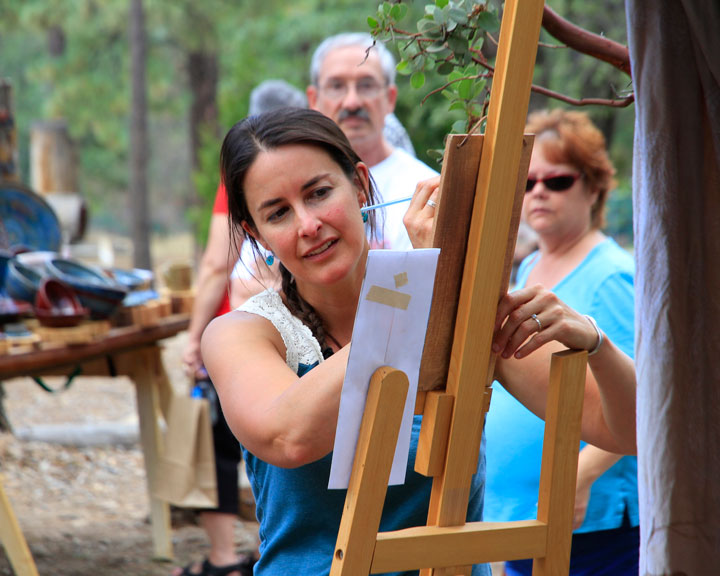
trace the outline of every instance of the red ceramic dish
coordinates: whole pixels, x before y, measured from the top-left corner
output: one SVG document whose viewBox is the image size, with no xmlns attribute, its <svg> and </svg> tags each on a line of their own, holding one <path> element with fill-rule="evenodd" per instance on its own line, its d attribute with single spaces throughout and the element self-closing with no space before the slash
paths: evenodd
<svg viewBox="0 0 720 576">
<path fill-rule="evenodd" d="M 50 327 L 65 327 L 74 326 L 78 324 L 89 315 L 89 311 L 81 305 L 74 289 L 58 279 L 46 277 L 42 280 L 35 299 L 35 315 L 42 325 Z"/>
<path fill-rule="evenodd" d="M 78 298 L 75 290 L 67 284 L 55 278 L 46 277 L 41 282 L 36 295 L 35 302 L 35 306 L 36 310 L 41 310 L 59 315 L 68 315 L 81 313 L 84 310 Z"/>
<path fill-rule="evenodd" d="M 48 327 L 69 327 L 76 326 L 89 316 L 87 309 L 83 309 L 83 311 L 79 313 L 71 313 L 67 314 L 54 312 L 36 308 L 35 313 L 36 317 L 41 325 Z"/>
</svg>

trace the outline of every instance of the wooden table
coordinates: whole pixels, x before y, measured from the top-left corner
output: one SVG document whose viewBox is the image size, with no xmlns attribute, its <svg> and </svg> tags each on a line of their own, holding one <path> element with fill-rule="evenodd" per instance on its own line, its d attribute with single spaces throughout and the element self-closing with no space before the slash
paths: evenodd
<svg viewBox="0 0 720 576">
<path fill-rule="evenodd" d="M 162 449 L 162 437 L 159 426 L 159 416 L 166 414 L 172 391 L 162 360 L 159 341 L 174 336 L 187 328 L 190 318 L 186 315 L 174 315 L 160 319 L 158 324 L 148 327 L 130 326 L 111 329 L 106 335 L 90 343 L 0 356 L 0 381 L 22 376 L 61 375 L 69 374 L 80 367 L 82 371 L 79 375 L 128 376 L 136 386 L 141 445 L 144 458 L 149 496 L 154 558 L 172 560 L 172 549 L 169 504 L 152 496 L 157 461 Z M 38 573 L 0 483 L 0 542 L 5 548 L 17 576 L 34 576 Z"/>
</svg>

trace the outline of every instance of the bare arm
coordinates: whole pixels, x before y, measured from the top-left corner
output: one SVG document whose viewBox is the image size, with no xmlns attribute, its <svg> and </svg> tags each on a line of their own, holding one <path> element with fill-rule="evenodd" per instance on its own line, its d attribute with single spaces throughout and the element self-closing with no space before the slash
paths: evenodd
<svg viewBox="0 0 720 576">
<path fill-rule="evenodd" d="M 202 337 L 202 351 L 206 366 L 218 393 L 226 420 L 237 439 L 251 452 L 266 462 L 280 467 L 293 468 L 312 462 L 328 454 L 333 448 L 341 390 L 348 358 L 349 344 L 300 378 L 285 363 L 286 348 L 280 335 L 268 320 L 245 312 L 233 311 L 212 321 Z"/>
<path fill-rule="evenodd" d="M 496 378 L 527 407 L 540 417 L 544 416 L 551 353 L 564 348 L 592 350 L 599 340 L 592 324 L 584 317 L 567 306 L 553 293 L 538 285 L 506 294 L 498 306 L 493 351 L 499 353 L 496 369 Z M 582 425 L 582 438 L 589 443 L 612 452 L 627 454 L 636 452 L 635 425 L 635 373 L 633 361 L 606 337 L 596 354 L 589 357 Z M 542 330 L 538 333 L 538 324 L 530 317 L 534 313 L 541 319 Z"/>
<path fill-rule="evenodd" d="M 186 371 L 192 375 L 202 366 L 202 358 L 200 352 L 200 342 L 203 331 L 214 316 L 228 288 L 229 275 L 232 268 L 232 262 L 229 257 L 229 249 L 230 245 L 227 216 L 222 214 L 212 214 L 207 245 L 201 260 L 190 322 L 188 329 L 188 339 L 183 354 L 183 361 Z"/>
<path fill-rule="evenodd" d="M 588 444 L 579 452 L 574 516 L 573 523 L 573 529 L 579 528 L 584 521 L 590 496 L 592 486 L 596 480 L 617 462 L 623 456 L 609 452 Z"/>
</svg>

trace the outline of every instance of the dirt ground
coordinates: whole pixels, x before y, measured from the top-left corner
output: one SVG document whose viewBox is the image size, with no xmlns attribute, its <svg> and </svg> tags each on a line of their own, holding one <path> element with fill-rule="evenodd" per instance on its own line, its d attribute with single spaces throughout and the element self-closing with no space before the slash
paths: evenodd
<svg viewBox="0 0 720 576">
<path fill-rule="evenodd" d="M 137 424 L 134 386 L 128 379 L 78 378 L 67 391 L 49 395 L 27 377 L 5 382 L 5 407 L 15 434 L 0 433 L 0 473 L 5 490 L 34 558 L 40 576 L 166 576 L 175 564 L 183 565 L 205 555 L 207 543 L 202 530 L 195 524 L 193 512 L 173 511 L 173 540 L 175 559 L 173 563 L 154 561 L 148 512 L 148 499 L 142 453 L 137 442 L 131 441 L 124 446 L 72 446 L 34 440 L 20 440 L 34 430 L 51 425 L 66 427 L 91 423 L 107 423 L 108 427 L 132 431 Z M 165 342 L 165 362 L 175 386 L 186 386 L 186 381 L 179 369 L 179 358 L 184 340 L 183 334 Z M 249 552 L 255 545 L 257 529 L 255 521 L 241 520 L 236 525 L 236 545 L 239 552 Z M 0 548 L 0 576 L 13 574 L 4 551 Z M 55 387 L 62 382 L 48 378 Z"/>
</svg>

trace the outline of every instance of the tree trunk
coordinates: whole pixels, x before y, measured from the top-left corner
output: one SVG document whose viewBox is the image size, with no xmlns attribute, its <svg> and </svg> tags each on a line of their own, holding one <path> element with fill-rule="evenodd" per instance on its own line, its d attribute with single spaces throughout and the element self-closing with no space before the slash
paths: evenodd
<svg viewBox="0 0 720 576">
<path fill-rule="evenodd" d="M 150 250 L 150 223 L 147 181 L 148 147 L 146 86 L 146 54 L 143 0 L 132 0 L 130 8 L 129 39 L 131 58 L 130 66 L 132 91 L 130 137 L 130 207 L 132 223 L 132 238 L 134 250 L 134 265 L 141 268 L 152 269 Z"/>
<path fill-rule="evenodd" d="M 78 192 L 78 159 L 74 144 L 70 137 L 66 120 L 48 120 L 35 122 L 31 127 L 30 136 L 30 180 L 33 190 L 43 195 L 60 192 L 73 193 Z"/>
<path fill-rule="evenodd" d="M 17 151 L 16 129 L 13 111 L 12 92 L 12 86 L 8 80 L 0 78 L 0 179 L 19 181 L 18 150 Z"/>
<path fill-rule="evenodd" d="M 196 51 L 188 53 L 188 69 L 189 83 L 192 94 L 192 102 L 190 112 L 191 149 L 194 170 L 199 167 L 199 152 L 201 145 L 201 134 L 206 130 L 217 136 L 219 131 L 218 120 L 217 94 L 218 72 L 218 61 L 216 53 Z"/>
</svg>

